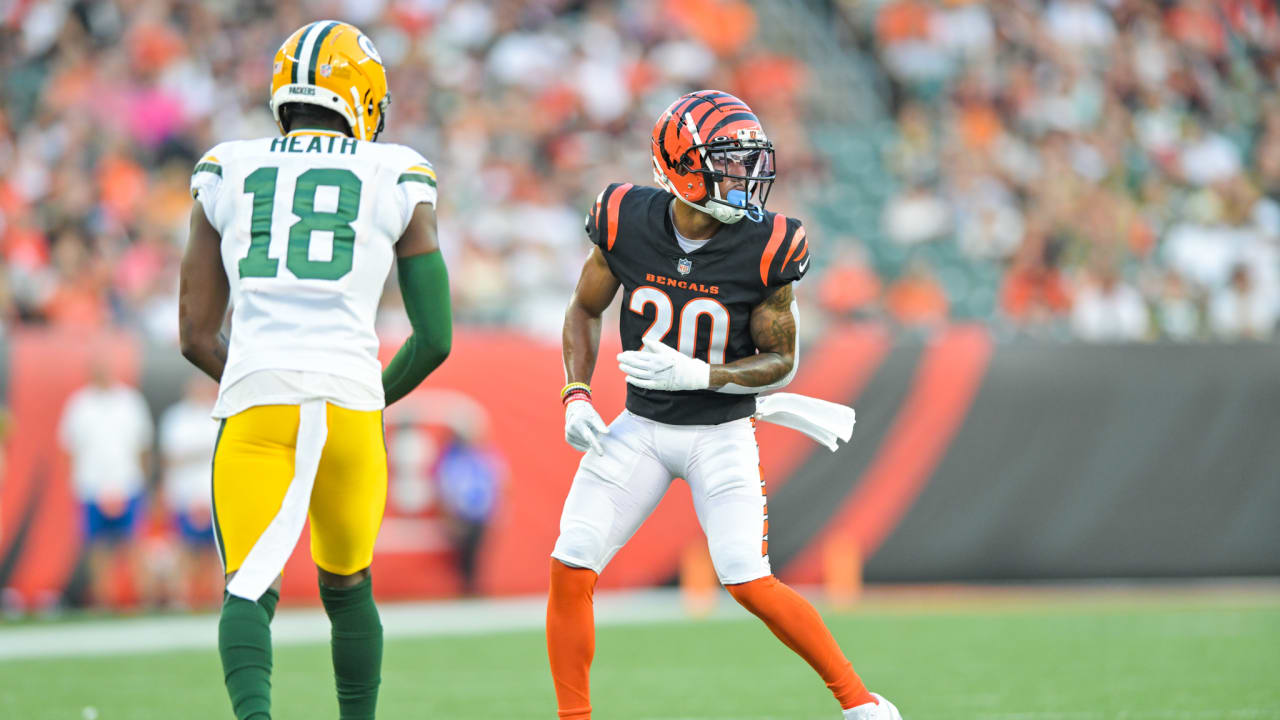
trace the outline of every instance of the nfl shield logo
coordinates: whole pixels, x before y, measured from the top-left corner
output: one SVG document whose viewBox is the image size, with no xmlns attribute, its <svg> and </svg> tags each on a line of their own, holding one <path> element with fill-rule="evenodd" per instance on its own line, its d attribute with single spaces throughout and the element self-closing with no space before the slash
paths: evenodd
<svg viewBox="0 0 1280 720">
<path fill-rule="evenodd" d="M 684 276 L 690 274 L 692 267 L 692 261 L 688 258 L 680 258 L 677 262 L 676 268 L 680 275 Z"/>
<path fill-rule="evenodd" d="M 326 77 L 330 77 L 332 72 L 332 68 L 330 64 L 326 63 L 320 65 L 318 69 L 321 76 Z"/>
</svg>

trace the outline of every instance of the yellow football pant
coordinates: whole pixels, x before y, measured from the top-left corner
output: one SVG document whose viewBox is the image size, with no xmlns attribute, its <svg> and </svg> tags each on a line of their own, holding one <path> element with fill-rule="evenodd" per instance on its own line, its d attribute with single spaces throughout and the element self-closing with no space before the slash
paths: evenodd
<svg viewBox="0 0 1280 720">
<path fill-rule="evenodd" d="M 327 438 L 322 453 L 309 506 L 312 559 L 322 570 L 348 576 L 371 565 L 374 545 L 384 511 L 387 488 L 387 462 L 381 411 L 354 411 L 326 403 Z M 226 419 L 220 429 L 213 462 L 213 490 L 215 530 L 227 574 L 239 569 L 255 543 L 279 511 L 295 470 L 295 452 L 301 411 L 298 405 L 265 405 L 252 408 Z"/>
</svg>

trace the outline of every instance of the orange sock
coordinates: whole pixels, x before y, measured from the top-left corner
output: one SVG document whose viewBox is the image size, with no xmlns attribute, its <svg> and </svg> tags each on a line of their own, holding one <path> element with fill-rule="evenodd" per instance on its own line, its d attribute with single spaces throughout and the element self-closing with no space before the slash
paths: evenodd
<svg viewBox="0 0 1280 720">
<path fill-rule="evenodd" d="M 725 586 L 731 595 L 744 607 L 762 620 L 781 641 L 808 662 L 820 675 L 843 709 L 875 701 L 853 669 L 851 662 L 846 658 L 815 608 L 799 594 L 771 575 L 750 582 Z"/>
<path fill-rule="evenodd" d="M 594 653 L 594 627 L 593 594 L 598 575 L 593 570 L 570 567 L 552 558 L 550 590 L 547 609 L 546 634 L 550 666 L 557 700 L 559 717 L 563 720 L 590 720 L 591 712 L 589 697 L 589 672 Z"/>
</svg>

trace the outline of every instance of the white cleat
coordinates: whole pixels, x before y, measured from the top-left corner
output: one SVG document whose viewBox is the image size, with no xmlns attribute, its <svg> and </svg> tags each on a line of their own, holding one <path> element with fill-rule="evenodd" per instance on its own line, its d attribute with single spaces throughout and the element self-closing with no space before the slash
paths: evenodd
<svg viewBox="0 0 1280 720">
<path fill-rule="evenodd" d="M 903 720 L 899 711 L 892 703 L 877 693 L 871 693 L 879 703 L 866 703 L 843 711 L 843 720 Z"/>
</svg>

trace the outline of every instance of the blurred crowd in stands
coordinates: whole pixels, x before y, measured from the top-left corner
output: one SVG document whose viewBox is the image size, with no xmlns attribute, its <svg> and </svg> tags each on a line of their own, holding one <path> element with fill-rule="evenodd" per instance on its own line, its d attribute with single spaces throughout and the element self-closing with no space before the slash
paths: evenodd
<svg viewBox="0 0 1280 720">
<path fill-rule="evenodd" d="M 1280 93 L 1280 19 L 1271 0 L 1071 0 L 990 2 L 888 0 L 869 11 L 866 3 L 844 2 L 842 8 L 890 78 L 898 140 L 888 152 L 898 190 L 884 209 L 884 230 L 892 242 L 908 245 L 954 242 L 969 261 L 995 263 L 1002 273 L 992 320 L 1014 330 L 1100 341 L 1122 340 L 1271 337 L 1280 311 Z M 929 267 L 913 266 L 907 273 L 904 308 L 919 317 L 941 318 L 949 305 Z"/>
<path fill-rule="evenodd" d="M 761 41 L 759 8 L 744 0 L 505 0 L 347 0 L 288 2 L 162 0 L 49 2 L 15 0 L 0 24 L 0 336 L 18 324 L 131 327 L 162 343 L 176 340 L 177 267 L 186 235 L 190 167 L 204 150 L 225 139 L 276 134 L 266 102 L 272 53 L 292 30 L 321 16 L 348 20 L 368 32 L 388 65 L 393 99 L 385 139 L 412 145 L 435 163 L 441 182 L 441 235 L 460 321 L 516 327 L 553 338 L 588 245 L 581 230 L 585 208 L 610 181 L 649 182 L 648 135 L 656 116 L 680 93 L 703 87 L 727 88 L 752 104 L 777 145 L 780 177 L 769 207 L 805 217 L 806 195 L 835 161 L 809 140 L 807 107 L 821 88 L 810 65 Z M 889 198 L 874 234 L 858 228 L 812 228 L 816 273 L 800 290 L 829 317 L 871 317 L 926 328 L 965 317 L 927 247 L 952 245 L 960 262 L 991 269 L 993 303 L 975 317 L 1011 333 L 1096 341 L 1273 337 L 1280 308 L 1280 22 L 1271 0 L 835 0 L 788 5 L 824 18 L 877 73 L 896 132 L 883 149 Z M 908 248 L 910 261 L 890 271 L 874 262 L 876 241 Z M 382 313 L 388 332 L 406 328 L 393 290 Z"/>
</svg>

